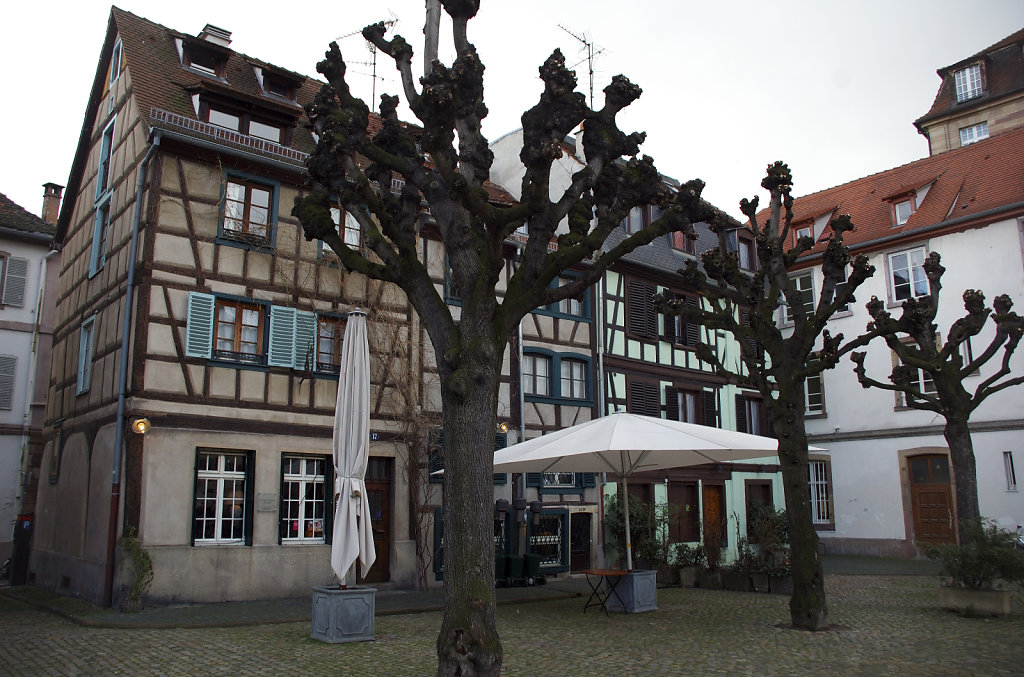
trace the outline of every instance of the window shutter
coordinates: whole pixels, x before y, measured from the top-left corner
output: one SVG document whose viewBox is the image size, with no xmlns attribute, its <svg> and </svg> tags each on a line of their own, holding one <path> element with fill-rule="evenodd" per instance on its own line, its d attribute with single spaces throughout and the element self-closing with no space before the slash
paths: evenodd
<svg viewBox="0 0 1024 677">
<path fill-rule="evenodd" d="M 697 346 L 700 342 L 700 329 L 701 325 L 694 319 L 687 318 L 685 321 L 685 329 L 684 344 L 690 346 Z M 684 299 L 684 305 L 696 308 L 699 304 L 698 298 L 689 296 Z"/>
<path fill-rule="evenodd" d="M 651 339 L 657 338 L 657 328 L 658 316 L 655 309 L 653 296 L 655 291 L 653 287 L 634 281 L 630 281 L 628 287 L 628 318 L 629 332 L 640 337 Z"/>
<path fill-rule="evenodd" d="M 495 445 L 494 447 L 495 451 L 507 447 L 507 433 L 497 433 L 495 437 Z M 493 473 L 493 483 L 496 485 L 503 485 L 507 484 L 508 478 L 508 473 Z"/>
<path fill-rule="evenodd" d="M 7 260 L 6 276 L 3 287 L 3 304 L 15 307 L 23 307 L 26 285 L 28 265 L 28 260 L 24 258 L 12 257 Z"/>
<path fill-rule="evenodd" d="M 317 318 L 315 313 L 308 311 L 297 311 L 295 318 L 293 367 L 301 371 L 306 369 L 308 359 L 311 370 L 315 368 L 315 345 L 317 334 Z"/>
<path fill-rule="evenodd" d="M 703 399 L 703 403 L 704 425 L 715 427 L 720 427 L 719 417 L 719 413 L 717 405 L 717 391 L 713 389 L 705 389 L 702 391 Z"/>
<path fill-rule="evenodd" d="M 210 358 L 212 354 L 212 347 L 215 305 L 215 299 L 213 295 L 195 292 L 191 292 L 189 296 L 187 329 L 186 334 L 186 355 L 190 357 Z"/>
<path fill-rule="evenodd" d="M 582 473 L 583 479 L 583 488 L 593 488 L 597 486 L 596 473 L 589 472 L 587 473 Z"/>
<path fill-rule="evenodd" d="M 739 432 L 749 432 L 746 408 L 746 397 L 739 395 L 735 395 L 736 419 L 736 427 Z"/>
<path fill-rule="evenodd" d="M 334 490 L 335 480 L 333 460 L 330 456 L 325 457 L 324 486 L 325 505 L 324 512 L 324 525 L 323 529 L 324 537 L 324 543 L 330 545 L 333 541 L 333 522 L 335 511 L 335 503 Z"/>
<path fill-rule="evenodd" d="M 0 410 L 11 410 L 13 404 L 14 386 L 14 382 L 16 371 L 16 357 L 4 355 L 0 357 Z"/>
<path fill-rule="evenodd" d="M 678 396 L 679 390 L 675 388 L 666 388 L 666 416 L 669 420 L 680 421 L 679 400 Z"/>
<path fill-rule="evenodd" d="M 247 451 L 245 454 L 246 463 L 245 472 L 244 495 L 244 539 L 245 545 L 249 546 L 253 545 L 253 523 L 255 498 L 254 489 L 255 451 Z"/>
<path fill-rule="evenodd" d="M 640 381 L 631 381 L 629 384 L 629 404 L 628 409 L 630 413 L 649 416 L 660 417 L 661 412 L 659 391 L 657 386 L 651 383 Z"/>
<path fill-rule="evenodd" d="M 543 487 L 543 473 L 526 473 L 526 486 L 531 487 Z"/>
<path fill-rule="evenodd" d="M 199 465 L 200 449 L 196 447 L 194 458 L 193 477 L 194 481 L 193 488 L 193 500 L 192 498 L 193 513 L 190 545 L 194 546 L 197 535 L 197 515 L 195 511 L 197 506 L 197 499 L 199 495 Z"/>
<path fill-rule="evenodd" d="M 296 331 L 296 309 L 273 305 L 270 309 L 270 320 L 269 331 L 270 335 L 268 361 L 269 366 L 277 366 L 292 367 L 294 362 L 296 343 L 295 339 Z"/>
<path fill-rule="evenodd" d="M 434 429 L 429 432 L 428 441 L 429 446 L 428 473 L 429 482 L 435 483 L 439 483 L 443 481 L 442 476 L 432 474 L 444 468 L 444 429 Z"/>
</svg>

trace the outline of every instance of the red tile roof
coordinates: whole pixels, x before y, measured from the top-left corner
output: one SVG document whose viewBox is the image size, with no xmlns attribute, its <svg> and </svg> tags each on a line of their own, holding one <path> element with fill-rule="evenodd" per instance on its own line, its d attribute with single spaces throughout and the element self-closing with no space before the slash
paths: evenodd
<svg viewBox="0 0 1024 677">
<path fill-rule="evenodd" d="M 941 68 L 937 72 L 942 81 L 932 105 L 928 112 L 916 120 L 915 124 L 920 128 L 922 124 L 951 113 L 960 113 L 977 105 L 990 103 L 992 100 L 1024 89 L 1024 28 L 991 46 L 954 64 Z M 957 103 L 955 80 L 955 72 L 980 61 L 984 61 L 984 81 L 985 91 L 981 96 L 962 103 Z"/>
<path fill-rule="evenodd" d="M 25 233 L 38 234 L 52 237 L 55 231 L 55 227 L 34 214 L 29 212 L 11 200 L 5 195 L 0 192 L 0 228 L 8 229 Z"/>
<path fill-rule="evenodd" d="M 995 214 L 1002 218 L 1024 213 L 1024 127 L 957 149 L 923 159 L 796 199 L 793 206 L 795 224 L 833 211 L 833 215 L 850 214 L 855 230 L 846 234 L 845 241 L 855 248 L 869 248 L 884 237 L 888 243 L 892 236 L 920 237 L 920 229 L 944 225 L 950 229 L 966 229 Z M 893 226 L 892 206 L 902 197 L 926 187 L 928 191 L 914 213 L 900 226 Z M 828 227 L 808 256 L 821 251 L 831 231 Z M 758 214 L 759 223 L 766 219 L 767 209 Z"/>
</svg>

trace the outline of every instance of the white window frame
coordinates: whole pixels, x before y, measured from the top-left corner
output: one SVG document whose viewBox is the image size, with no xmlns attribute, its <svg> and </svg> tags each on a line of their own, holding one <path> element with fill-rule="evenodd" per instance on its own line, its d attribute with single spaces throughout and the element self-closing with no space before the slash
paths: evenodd
<svg viewBox="0 0 1024 677">
<path fill-rule="evenodd" d="M 559 472 L 547 472 L 543 473 L 543 486 L 546 488 L 577 488 L 576 475 L 574 472 L 557 471 Z"/>
<path fill-rule="evenodd" d="M 108 84 L 113 85 L 119 78 L 123 55 L 123 49 L 122 40 L 118 38 L 114 46 L 111 54 L 110 69 Z"/>
<path fill-rule="evenodd" d="M 280 512 L 280 518 L 284 524 L 281 541 L 285 543 L 324 543 L 326 539 L 327 511 L 331 501 L 327 498 L 326 475 L 327 456 L 318 457 L 284 454 L 284 463 L 299 463 L 298 472 L 282 470 L 282 488 Z M 295 522 L 297 536 L 283 535 L 290 533 L 290 522 Z M 295 514 L 287 509 L 293 505 L 296 509 Z M 289 492 L 292 488 L 296 489 L 294 496 Z M 320 472 L 316 472 L 318 464 Z"/>
<path fill-rule="evenodd" d="M 834 522 L 832 494 L 832 488 L 829 481 L 829 461 L 812 459 L 808 462 L 812 525 L 818 526 L 831 526 Z"/>
<path fill-rule="evenodd" d="M 961 146 L 965 146 L 987 138 L 989 137 L 988 125 L 987 120 L 977 124 L 962 128 L 959 131 Z"/>
<path fill-rule="evenodd" d="M 105 265 L 110 227 L 110 201 L 110 195 L 108 192 L 101 201 L 96 205 L 90 251 L 88 278 L 92 278 L 100 272 Z"/>
<path fill-rule="evenodd" d="M 552 358 L 547 355 L 535 353 L 525 353 L 523 357 L 522 372 L 522 386 L 524 394 L 545 397 L 551 397 L 551 374 Z M 538 365 L 543 365 L 543 373 L 539 373 Z"/>
<path fill-rule="evenodd" d="M 814 276 L 812 270 L 805 273 L 798 274 L 790 276 L 793 282 L 796 290 L 803 302 L 805 316 L 809 317 L 814 314 L 815 306 L 815 295 Z M 789 306 L 785 301 L 785 296 L 783 296 L 783 304 L 781 307 L 783 315 L 783 324 L 794 324 L 795 318 L 789 313 Z"/>
<path fill-rule="evenodd" d="M 805 226 L 797 229 L 796 232 L 796 240 L 799 241 L 803 237 L 812 237 L 812 226 Z"/>
<path fill-rule="evenodd" d="M 919 392 L 923 394 L 935 394 L 937 391 L 933 380 L 927 372 L 920 368 L 916 369 L 916 375 L 914 384 Z M 901 391 L 895 391 L 896 405 L 899 408 L 907 408 L 907 403 L 906 394 Z M 899 366 L 901 363 L 899 356 L 893 353 L 894 366 Z"/>
<path fill-rule="evenodd" d="M 195 535 L 194 544 L 241 544 L 245 542 L 246 501 L 250 499 L 246 495 L 246 477 L 245 466 L 249 461 L 248 453 L 242 452 L 200 449 L 198 453 L 200 457 L 209 456 L 217 458 L 217 467 L 213 469 L 196 467 L 197 490 L 193 515 L 193 526 L 196 520 L 213 521 L 214 527 L 214 537 L 205 538 Z M 214 509 L 212 517 L 199 517 L 198 513 L 200 501 L 212 502 Z M 227 470 L 225 461 L 227 457 L 242 458 L 242 470 L 233 469 Z M 206 493 L 200 494 L 200 489 L 204 486 L 204 482 L 213 482 L 214 491 L 212 496 Z M 228 536 L 224 536 L 224 524 L 226 518 L 235 527 Z M 226 516 L 223 508 L 228 501 L 234 501 L 231 516 Z M 240 504 L 237 495 L 230 497 L 227 494 L 229 490 L 236 492 L 240 485 L 242 493 Z M 240 511 L 239 515 L 234 514 L 235 509 Z"/>
<path fill-rule="evenodd" d="M 897 304 L 910 297 L 918 298 L 928 295 L 929 291 L 927 277 L 923 268 L 923 263 L 928 253 L 924 246 L 920 246 L 893 252 L 886 254 L 887 282 L 890 304 Z M 896 268 L 894 264 L 894 259 L 901 256 L 907 256 L 907 267 L 899 270 L 906 270 L 908 275 L 908 282 L 911 292 L 910 296 L 900 297 L 897 292 L 897 284 L 895 278 Z M 920 294 L 914 292 L 918 282 L 924 284 L 924 292 Z M 915 254 L 920 254 L 920 264 L 915 264 L 913 260 Z"/>
<path fill-rule="evenodd" d="M 560 360 L 561 384 L 560 396 L 564 398 L 582 400 L 587 398 L 587 381 L 586 374 L 587 366 L 586 361 L 564 357 Z"/>
<path fill-rule="evenodd" d="M 905 200 L 901 200 L 893 205 L 893 221 L 896 226 L 902 225 L 906 223 L 911 215 L 916 212 L 914 198 L 912 197 Z"/>
<path fill-rule="evenodd" d="M 1004 451 L 1003 453 L 1004 469 L 1007 486 L 1007 491 L 1016 491 L 1018 490 L 1014 463 L 1012 451 Z"/>
<path fill-rule="evenodd" d="M 805 416 L 817 416 L 825 414 L 825 402 L 824 383 L 823 372 L 808 375 L 805 380 L 804 389 L 804 394 Z M 814 392 L 812 392 L 812 384 L 814 387 Z"/>
<path fill-rule="evenodd" d="M 91 376 L 93 364 L 95 315 L 92 315 L 83 322 L 80 328 L 80 334 L 77 376 L 76 395 L 80 395 L 89 391 L 91 384 Z"/>
<path fill-rule="evenodd" d="M 101 137 L 100 146 L 100 153 L 97 165 L 96 186 L 94 202 L 98 203 L 108 198 L 112 188 L 111 174 L 116 116 L 104 127 Z"/>
<path fill-rule="evenodd" d="M 962 102 L 981 96 L 982 92 L 981 71 L 980 64 L 974 64 L 965 68 L 955 72 L 954 77 L 957 101 Z"/>
<path fill-rule="evenodd" d="M 355 249 L 360 249 L 362 242 L 361 226 L 354 216 L 347 210 L 344 210 L 339 207 L 330 207 L 331 219 L 334 223 L 339 236 L 348 247 Z M 342 214 L 344 214 L 344 225 L 342 225 Z"/>
</svg>

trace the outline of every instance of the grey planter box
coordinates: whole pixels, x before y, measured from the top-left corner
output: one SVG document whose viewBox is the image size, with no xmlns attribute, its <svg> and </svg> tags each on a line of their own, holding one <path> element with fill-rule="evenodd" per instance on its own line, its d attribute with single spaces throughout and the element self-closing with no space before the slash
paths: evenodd
<svg viewBox="0 0 1024 677">
<path fill-rule="evenodd" d="M 312 603 L 312 625 L 311 638 L 328 643 L 337 643 L 374 640 L 375 589 L 362 587 L 344 589 L 336 587 L 314 587 Z"/>
<path fill-rule="evenodd" d="M 640 570 L 630 572 L 619 580 L 614 593 L 609 590 L 606 606 L 609 611 L 618 611 L 633 613 L 657 610 L 657 570 Z"/>
<path fill-rule="evenodd" d="M 945 609 L 955 610 L 967 614 L 981 615 L 1008 616 L 1011 612 L 1011 596 L 1009 591 L 1001 590 L 981 590 L 946 587 L 940 587 L 939 592 L 940 606 Z"/>
</svg>

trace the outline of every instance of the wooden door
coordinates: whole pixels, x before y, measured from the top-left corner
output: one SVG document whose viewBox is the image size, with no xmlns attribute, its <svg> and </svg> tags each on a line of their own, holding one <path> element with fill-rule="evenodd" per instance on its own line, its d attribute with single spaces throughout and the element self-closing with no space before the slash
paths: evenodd
<svg viewBox="0 0 1024 677">
<path fill-rule="evenodd" d="M 573 572 L 591 568 L 591 526 L 592 522 L 591 513 L 587 512 L 570 513 L 570 568 Z"/>
<path fill-rule="evenodd" d="M 367 495 L 371 516 L 371 524 L 376 555 L 376 561 L 365 574 L 362 578 L 363 583 L 376 583 L 388 581 L 390 577 L 390 548 L 391 500 L 391 486 L 389 481 L 378 481 L 366 481 Z"/>
<path fill-rule="evenodd" d="M 723 503 L 724 495 L 724 487 L 720 485 L 713 485 L 704 483 L 702 492 L 703 508 L 702 512 L 703 520 L 703 534 L 706 551 L 716 547 L 720 549 L 726 545 L 726 522 Z"/>
<path fill-rule="evenodd" d="M 949 458 L 944 455 L 927 455 L 908 458 L 910 482 L 910 490 L 914 524 L 914 535 L 915 541 L 930 543 L 948 543 L 955 542 L 955 530 L 956 518 L 950 481 Z"/>
</svg>

